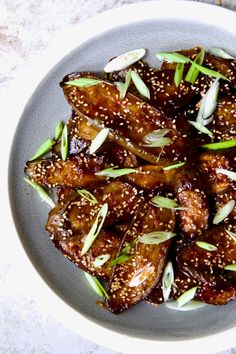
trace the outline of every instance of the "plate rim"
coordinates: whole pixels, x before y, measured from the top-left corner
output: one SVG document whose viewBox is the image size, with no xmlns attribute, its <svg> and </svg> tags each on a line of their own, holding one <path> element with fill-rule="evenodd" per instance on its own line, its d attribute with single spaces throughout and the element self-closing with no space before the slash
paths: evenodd
<svg viewBox="0 0 236 354">
<path fill-rule="evenodd" d="M 39 55 L 37 59 L 24 69 L 14 81 L 14 88 L 4 102 L 3 109 L 13 95 L 17 97 L 14 107 L 10 107 L 10 115 L 15 118 L 7 128 L 7 136 L 11 137 L 8 144 L 3 149 L 8 151 L 4 156 L 4 165 L 8 166 L 9 157 L 11 152 L 11 147 L 18 123 L 25 106 L 38 85 L 52 68 L 71 51 L 96 35 L 100 35 L 106 31 L 129 23 L 144 20 L 168 18 L 183 19 L 183 13 L 188 19 L 216 25 L 216 21 L 221 20 L 219 28 L 226 29 L 236 34 L 236 31 L 231 24 L 231 19 L 236 19 L 236 13 L 230 10 L 216 6 L 199 2 L 170 0 L 172 1 L 152 1 L 129 4 L 104 12 L 78 24 L 75 28 L 71 28 L 64 34 L 57 37 L 49 48 Z M 8 222 L 8 229 L 12 229 L 16 243 L 23 251 L 25 257 L 27 257 L 30 275 L 40 284 L 43 295 L 42 302 L 47 311 L 65 325 L 85 337 L 111 349 L 130 353 L 139 351 L 150 350 L 155 350 L 158 343 L 158 350 L 179 350 L 183 353 L 194 350 L 205 350 L 210 344 L 212 351 L 226 349 L 221 345 L 227 342 L 229 347 L 234 346 L 233 333 L 235 334 L 235 328 L 210 336 L 193 339 L 173 341 L 168 342 L 130 337 L 105 328 L 89 320 L 71 307 L 55 293 L 33 265 L 18 236 L 11 211 L 8 195 L 6 186 L 3 192 L 4 199 L 7 203 L 3 210 L 4 220 Z M 26 72 L 31 79 L 25 90 L 19 90 Z M 3 186 L 8 179 L 5 175 Z M 209 20 L 207 13 L 212 12 Z M 96 33 L 91 29 L 96 28 Z M 2 169 L 8 172 L 8 168 Z M 80 325 L 78 331 L 78 322 Z"/>
</svg>

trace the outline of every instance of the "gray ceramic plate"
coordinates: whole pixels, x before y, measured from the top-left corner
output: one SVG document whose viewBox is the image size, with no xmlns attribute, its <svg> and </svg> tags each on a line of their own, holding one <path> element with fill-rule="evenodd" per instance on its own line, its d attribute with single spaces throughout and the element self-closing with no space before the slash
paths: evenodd
<svg viewBox="0 0 236 354">
<path fill-rule="evenodd" d="M 180 48 L 189 48 L 198 44 L 204 47 L 213 46 L 222 47 L 232 53 L 236 53 L 235 42 L 235 32 L 226 23 L 217 24 L 217 17 L 225 16 L 232 21 L 233 14 L 228 11 L 194 3 L 190 4 L 171 3 L 161 2 L 146 6 L 139 4 L 123 8 L 124 17 L 136 11 L 136 17 L 132 14 L 132 21 L 125 21 L 130 22 L 96 35 L 96 26 L 93 30 L 94 36 L 74 49 L 55 65 L 42 80 L 28 101 L 19 122 L 14 139 L 11 153 L 9 171 L 10 197 L 12 210 L 18 233 L 24 247 L 34 266 L 45 281 L 65 302 L 92 321 L 117 332 L 140 338 L 162 341 L 180 340 L 197 338 L 220 332 L 234 327 L 236 323 L 236 308 L 235 303 L 231 303 L 226 306 L 208 307 L 196 311 L 184 312 L 173 311 L 161 306 L 157 308 L 144 302 L 119 316 L 115 316 L 96 305 L 97 298 L 87 283 L 82 272 L 56 250 L 44 228 L 47 219 L 48 211 L 47 205 L 41 202 L 36 193 L 23 183 L 23 170 L 25 162 L 31 157 L 42 141 L 53 135 L 54 129 L 59 120 L 67 120 L 70 114 L 70 109 L 58 84 L 65 74 L 75 71 L 101 71 L 108 59 L 121 53 L 132 49 L 144 47 L 151 52 L 158 50 L 176 50 Z M 122 13 L 112 12 L 105 17 L 110 22 Z M 148 58 L 155 65 L 155 59 L 151 54 Z M 183 17 L 179 7 L 188 15 Z M 92 23 L 95 27 L 101 19 Z M 163 12 L 165 7 L 165 13 L 161 16 L 158 12 Z M 208 16 L 212 15 L 213 19 L 209 20 Z M 176 5 L 176 12 L 172 9 Z"/>
</svg>

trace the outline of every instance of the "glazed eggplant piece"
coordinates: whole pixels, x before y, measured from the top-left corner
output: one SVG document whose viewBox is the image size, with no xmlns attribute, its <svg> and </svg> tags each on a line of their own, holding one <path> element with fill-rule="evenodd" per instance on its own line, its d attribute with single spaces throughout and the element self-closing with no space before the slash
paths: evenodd
<svg viewBox="0 0 236 354">
<path fill-rule="evenodd" d="M 35 182 L 41 185 L 52 187 L 62 186 L 76 188 L 86 187 L 91 185 L 95 185 L 103 182 L 106 178 L 95 175 L 95 173 L 104 169 L 105 167 L 105 162 L 104 157 L 95 157 L 91 155 L 87 157 L 82 154 L 65 159 L 65 161 L 59 158 L 45 159 L 27 162 L 25 169 L 25 174 L 31 179 Z"/>
<path fill-rule="evenodd" d="M 230 186 L 230 188 L 222 193 L 221 194 L 217 194 L 214 198 L 212 204 L 213 209 L 217 212 L 227 203 L 231 200 L 235 200 L 236 202 L 236 194 L 235 183 L 234 181 L 234 186 Z M 236 207 L 235 205 L 233 209 L 230 213 L 227 218 L 229 220 L 234 221 L 236 218 Z"/>
<path fill-rule="evenodd" d="M 69 150 L 69 156 L 82 154 L 89 155 L 89 149 L 91 142 L 96 136 L 99 132 L 99 129 L 96 129 L 87 119 L 73 111 L 71 117 L 67 123 L 68 132 Z M 109 158 L 109 162 L 110 161 L 117 165 L 121 167 L 134 167 L 138 165 L 136 155 L 127 150 L 123 147 L 119 145 L 114 142 L 110 142 L 108 138 L 107 141 L 103 143 L 96 154 L 97 155 L 103 154 L 104 156 Z M 61 157 L 61 140 L 60 138 L 56 145 L 53 146 L 53 152 L 56 157 Z"/>
<path fill-rule="evenodd" d="M 214 270 L 222 270 L 225 266 L 230 265 L 236 263 L 236 243 L 234 238 L 227 233 L 227 230 L 235 233 L 236 229 L 236 223 L 225 224 L 227 223 L 211 228 L 201 235 L 198 239 L 194 241 L 185 249 L 177 256 L 178 263 L 185 266 L 203 271 L 207 271 L 211 273 Z M 214 250 L 209 250 L 201 247 L 201 242 L 198 246 L 197 242 L 200 241 L 209 244 L 217 248 Z"/>
<path fill-rule="evenodd" d="M 106 301 L 108 308 L 114 313 L 119 313 L 129 308 L 144 299 L 157 284 L 161 276 L 170 244 L 170 240 L 157 244 L 144 244 L 137 241 L 130 254 L 130 259 L 123 263 L 115 265 L 109 288 L 110 299 Z M 128 231 L 125 237 L 123 246 L 125 246 L 142 235 L 156 231 L 173 231 L 175 226 L 175 217 L 174 212 L 168 209 L 161 209 L 155 207 L 148 201 Z"/>
<path fill-rule="evenodd" d="M 119 91 L 115 85 L 107 81 L 102 80 L 96 85 L 85 87 L 79 87 L 67 84 L 67 82 L 82 78 L 86 78 L 98 80 L 96 76 L 89 73 L 74 73 L 65 77 L 61 85 L 65 95 L 69 103 L 75 111 L 92 120 L 100 120 L 103 125 L 111 129 L 111 135 L 116 142 L 150 163 L 157 163 L 160 156 L 176 161 L 184 161 L 193 157 L 191 155 L 193 148 L 188 138 L 180 133 L 171 119 L 167 117 L 161 112 L 142 100 L 128 92 L 124 100 L 119 99 Z M 155 130 L 168 129 L 166 136 L 171 140 L 168 145 L 161 147 L 147 147 L 145 141 L 146 136 Z"/>
<path fill-rule="evenodd" d="M 136 188 L 131 186 L 127 183 L 116 180 L 103 186 L 91 189 L 91 192 L 96 199 L 97 203 L 91 203 L 85 198 L 76 193 L 76 199 L 72 194 L 73 199 L 67 206 L 66 210 L 64 210 L 64 202 L 55 207 L 50 213 L 47 226 L 47 230 L 53 235 L 58 229 L 58 213 L 61 214 L 61 206 L 64 214 L 64 222 L 69 223 L 70 227 L 74 233 L 74 231 L 79 232 L 85 235 L 89 232 L 93 224 L 97 214 L 102 205 L 106 203 L 108 204 L 108 211 L 104 226 L 107 227 L 115 223 L 129 221 L 136 213 L 143 202 L 143 198 L 140 192 Z"/>
<path fill-rule="evenodd" d="M 96 275 L 108 280 L 111 275 L 111 268 L 106 265 L 96 268 L 94 267 L 93 263 L 96 257 L 105 253 L 110 255 L 110 262 L 117 256 L 122 240 L 121 236 L 106 229 L 102 229 L 98 236 L 88 251 L 83 255 L 80 254 L 83 246 L 83 239 L 89 232 L 102 205 L 108 203 L 108 212 L 105 220 L 104 227 L 106 228 L 110 226 L 114 223 L 127 221 L 135 215 L 143 201 L 135 188 L 119 181 L 115 181 L 105 186 L 93 191 L 94 195 L 99 202 L 95 205 L 88 202 L 88 200 L 76 194 L 70 194 L 67 201 L 63 198 L 63 202 L 57 205 L 50 213 L 46 228 L 49 233 L 56 247 L 68 258 L 81 268 L 94 275 Z"/>
<path fill-rule="evenodd" d="M 195 238 L 208 228 L 209 211 L 207 197 L 202 184 L 198 173 L 193 166 L 187 164 L 184 166 L 177 169 L 163 170 L 166 164 L 158 165 L 160 166 L 149 165 L 137 168 L 138 172 L 126 176 L 125 179 L 138 187 L 149 190 L 166 190 L 174 193 L 177 199 L 178 203 L 184 210 L 179 211 L 179 228 L 181 233 L 189 238 Z"/>
<path fill-rule="evenodd" d="M 197 290 L 195 295 L 195 299 L 209 304 L 218 305 L 223 305 L 236 298 L 236 290 L 234 286 L 227 280 L 224 274 L 211 274 L 206 271 L 201 271 L 187 267 L 189 268 L 182 267 L 184 268 L 177 268 L 175 275 L 175 281 L 171 295 L 172 299 L 177 299 L 180 295 L 189 289 L 193 287 L 197 286 Z"/>
<path fill-rule="evenodd" d="M 233 190 L 235 187 L 235 182 L 225 175 L 220 173 L 217 173 L 217 169 L 222 169 L 231 171 L 235 170 L 236 166 L 236 162 L 235 158 L 236 154 L 236 148 L 229 149 L 221 150 L 213 151 L 215 150 L 201 152 L 198 156 L 198 164 L 200 173 L 208 194 L 214 196 L 214 195 L 223 193 L 232 188 Z"/>
<path fill-rule="evenodd" d="M 194 99 L 195 93 L 191 86 L 188 82 L 182 82 L 177 88 L 174 81 L 174 70 L 161 70 L 154 68 L 150 67 L 145 61 L 140 60 L 126 69 L 119 72 L 112 73 L 109 77 L 112 81 L 120 80 L 124 81 L 126 73 L 130 69 L 138 73 L 148 88 L 150 93 L 150 103 L 156 108 L 163 111 L 168 115 L 172 115 L 174 113 L 178 111 L 183 107 L 187 105 L 190 101 Z M 132 83 L 129 87 L 129 91 L 138 96 L 139 94 Z"/>
<path fill-rule="evenodd" d="M 170 295 L 170 299 L 176 300 L 180 296 L 186 291 L 196 286 L 197 286 L 197 290 L 195 294 L 195 299 L 209 304 L 216 305 L 223 305 L 236 298 L 236 289 L 234 285 L 227 279 L 225 274 L 211 274 L 206 271 L 201 271 L 194 269 L 178 266 L 177 266 L 174 272 L 175 276 L 174 284 L 172 286 L 172 290 Z M 158 305 L 164 302 L 161 283 L 160 281 L 157 286 L 153 289 L 146 299 L 149 302 L 154 305 Z"/>
</svg>

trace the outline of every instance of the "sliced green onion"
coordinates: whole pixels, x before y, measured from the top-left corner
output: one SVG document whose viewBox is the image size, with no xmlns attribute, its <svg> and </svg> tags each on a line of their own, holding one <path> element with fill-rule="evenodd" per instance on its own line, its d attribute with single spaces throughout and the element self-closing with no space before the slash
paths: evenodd
<svg viewBox="0 0 236 354">
<path fill-rule="evenodd" d="M 208 50 L 210 54 L 220 58 L 227 59 L 234 59 L 236 58 L 232 56 L 226 52 L 222 49 L 220 48 L 212 47 L 208 49 Z"/>
<path fill-rule="evenodd" d="M 150 144 L 150 143 L 154 143 L 160 138 L 165 136 L 170 130 L 171 129 L 169 129 L 163 128 L 165 129 L 161 129 L 155 130 L 145 136 L 143 139 L 144 142 Z"/>
<path fill-rule="evenodd" d="M 194 84 L 199 74 L 199 70 L 192 64 L 189 69 L 186 75 L 185 79 L 186 81 L 191 83 Z M 194 60 L 194 62 L 200 65 L 202 65 L 204 59 L 205 53 L 204 49 L 203 51 L 202 49 L 198 54 Z"/>
<path fill-rule="evenodd" d="M 96 85 L 102 83 L 102 81 L 97 79 L 87 78 L 80 78 L 70 81 L 64 83 L 67 85 L 68 85 L 80 87 L 88 87 Z"/>
<path fill-rule="evenodd" d="M 59 121 L 55 129 L 54 136 L 55 140 L 57 140 L 60 136 L 62 132 L 64 125 L 65 124 L 61 121 Z"/>
<path fill-rule="evenodd" d="M 236 271 L 236 264 L 230 264 L 232 265 L 228 265 L 224 267 L 225 270 Z"/>
<path fill-rule="evenodd" d="M 98 203 L 98 201 L 94 195 L 87 190 L 85 189 L 78 189 L 76 190 L 79 195 L 90 202 L 92 205 L 93 203 L 93 205 Z"/>
<path fill-rule="evenodd" d="M 133 240 L 124 247 L 122 248 L 121 253 L 122 254 L 129 254 L 132 250 L 138 241 L 138 238 L 137 238 Z"/>
<path fill-rule="evenodd" d="M 120 99 L 124 99 L 126 95 L 127 91 L 131 81 L 131 69 L 129 69 L 126 74 L 125 79 L 125 83 L 119 82 L 117 82 L 115 83 L 120 93 Z"/>
<path fill-rule="evenodd" d="M 41 199 L 47 203 L 47 204 L 53 208 L 54 206 L 55 208 L 55 203 L 53 201 L 46 192 L 43 188 L 36 183 L 27 178 L 24 178 L 24 181 L 30 185 L 33 188 L 37 191 Z"/>
<path fill-rule="evenodd" d="M 160 60 L 164 60 L 171 63 L 187 63 L 191 60 L 189 58 L 179 53 L 178 53 L 160 52 L 158 53 L 156 53 L 156 57 Z"/>
<path fill-rule="evenodd" d="M 84 273 L 84 274 L 87 280 L 91 286 L 92 288 L 99 296 L 104 297 L 104 296 L 109 300 L 110 297 L 105 289 L 96 277 L 89 274 L 85 272 Z"/>
<path fill-rule="evenodd" d="M 213 224 L 218 224 L 224 220 L 226 218 L 227 218 L 234 208 L 235 204 L 235 200 L 230 200 L 230 201 L 226 203 L 223 207 L 221 207 L 215 216 L 213 220 Z"/>
<path fill-rule="evenodd" d="M 125 87 L 125 83 L 116 81 L 116 82 L 113 83 L 116 85 L 116 86 L 119 92 L 119 96 L 121 100 L 122 99 L 124 98 L 126 94 Z"/>
<path fill-rule="evenodd" d="M 187 163 L 185 162 L 182 162 L 175 164 L 164 167 L 163 166 L 163 170 L 167 171 L 181 167 L 185 165 Z"/>
<path fill-rule="evenodd" d="M 225 229 L 225 230 L 227 233 L 233 240 L 234 241 L 236 242 L 236 233 L 233 233 L 232 231 Z"/>
<path fill-rule="evenodd" d="M 109 263 L 109 267 L 112 267 L 116 265 L 117 264 L 121 264 L 127 261 L 131 258 L 131 256 L 127 254 L 121 254 Z"/>
<path fill-rule="evenodd" d="M 182 80 L 184 68 L 184 64 L 182 63 L 177 63 L 174 76 L 174 81 L 176 86 L 178 87 L 180 84 Z"/>
<path fill-rule="evenodd" d="M 197 290 L 197 286 L 194 287 L 184 292 L 177 300 L 178 305 L 176 306 L 181 307 L 187 303 L 194 298 L 195 295 Z"/>
<path fill-rule="evenodd" d="M 235 147 L 236 145 L 236 139 L 231 139 L 233 140 L 229 140 L 215 143 L 211 143 L 202 145 L 202 148 L 210 150 L 229 149 L 227 148 Z"/>
<path fill-rule="evenodd" d="M 61 141 L 61 154 L 62 160 L 64 160 L 65 161 L 67 157 L 68 153 L 68 130 L 67 125 L 65 125 L 62 132 Z"/>
<path fill-rule="evenodd" d="M 108 209 L 108 205 L 106 202 L 101 208 L 98 213 L 94 223 L 89 232 L 86 236 L 84 240 L 84 244 L 81 252 L 81 256 L 85 254 L 89 249 L 99 234 L 104 223 L 105 219 L 107 215 Z M 98 220 L 101 219 L 100 221 Z"/>
<path fill-rule="evenodd" d="M 217 173 L 225 175 L 229 178 L 234 181 L 236 181 L 236 172 L 230 171 L 226 169 L 220 168 L 218 168 L 215 170 L 216 172 Z"/>
<path fill-rule="evenodd" d="M 163 208 L 178 210 L 187 210 L 187 208 L 185 208 L 179 207 L 179 206 L 175 200 L 168 198 L 160 196 L 156 196 L 151 199 L 152 204 L 158 207 Z"/>
<path fill-rule="evenodd" d="M 143 141 L 147 144 L 143 144 L 143 146 L 150 147 L 162 147 L 168 145 L 170 145 L 172 142 L 173 141 L 169 138 L 164 136 L 171 130 L 169 129 L 163 128 L 165 129 L 161 129 L 155 130 L 148 134 L 143 138 Z"/>
<path fill-rule="evenodd" d="M 166 266 L 163 273 L 162 280 L 162 290 L 164 302 L 166 302 L 169 298 L 171 290 L 172 285 L 174 282 L 174 273 L 173 266 L 171 261 L 169 261 Z"/>
<path fill-rule="evenodd" d="M 199 309 L 206 306 L 211 306 L 203 302 L 192 300 L 189 301 L 189 302 L 184 305 L 180 307 L 178 306 L 178 302 L 176 301 L 166 302 L 165 305 L 167 308 L 179 311 L 190 311 Z"/>
<path fill-rule="evenodd" d="M 146 51 L 145 49 L 137 49 L 122 54 L 108 62 L 109 63 L 105 66 L 104 70 L 106 73 L 110 73 L 115 71 L 119 71 L 124 69 L 128 67 L 133 64 L 139 60 L 145 55 Z"/>
<path fill-rule="evenodd" d="M 202 241 L 196 241 L 196 245 L 201 248 L 211 252 L 212 251 L 216 251 L 217 249 L 217 247 L 216 246 L 206 242 Z"/>
<path fill-rule="evenodd" d="M 199 123 L 194 121 L 187 121 L 199 131 L 204 134 L 206 134 L 210 137 L 212 138 L 213 137 L 213 133 L 210 130 Z"/>
<path fill-rule="evenodd" d="M 219 90 L 219 79 L 217 78 L 210 87 L 200 102 L 200 106 L 196 120 L 197 123 L 199 123 L 204 126 L 208 124 L 212 121 L 213 121 L 213 114 L 217 106 L 217 102 Z"/>
<path fill-rule="evenodd" d="M 111 167 L 95 173 L 95 175 L 100 176 L 115 178 L 128 174 L 138 172 L 134 169 L 130 168 L 117 169 L 116 167 Z"/>
<path fill-rule="evenodd" d="M 108 135 L 110 130 L 108 129 L 110 128 L 103 128 L 96 136 L 92 141 L 90 146 L 89 153 L 89 154 L 93 154 L 97 151 L 107 138 Z"/>
<path fill-rule="evenodd" d="M 201 72 L 206 75 L 211 77 L 220 78 L 224 80 L 230 81 L 227 77 L 220 73 L 216 71 L 203 66 L 196 63 L 192 61 L 190 62 Z"/>
<path fill-rule="evenodd" d="M 146 99 L 150 99 L 150 92 L 148 88 L 138 73 L 132 70 L 131 73 L 131 78 L 137 90 L 142 96 L 148 98 Z"/>
<path fill-rule="evenodd" d="M 31 161 L 32 161 L 45 154 L 49 151 L 50 151 L 51 147 L 55 144 L 55 141 L 53 139 L 49 139 L 47 140 L 42 144 L 40 146 L 37 150 L 35 154 L 30 160 Z"/>
<path fill-rule="evenodd" d="M 172 232 L 164 231 L 155 231 L 150 233 L 144 234 L 139 238 L 139 242 L 145 244 L 155 244 L 157 245 L 166 241 L 176 236 L 176 234 Z"/>
<path fill-rule="evenodd" d="M 137 238 L 133 240 L 124 247 L 122 249 L 118 257 L 117 257 L 112 261 L 110 262 L 109 266 L 112 267 L 117 264 L 120 264 L 125 262 L 131 258 L 130 253 L 138 241 L 138 238 Z"/>
<path fill-rule="evenodd" d="M 93 266 L 96 268 L 100 267 L 106 263 L 109 259 L 110 258 L 110 254 L 103 254 L 97 257 L 96 258 L 93 263 Z"/>
<path fill-rule="evenodd" d="M 159 137 L 161 138 L 157 138 L 155 142 L 147 144 L 142 144 L 143 146 L 148 147 L 162 147 L 170 145 L 172 142 L 172 140 L 170 138 L 166 137 Z"/>
</svg>

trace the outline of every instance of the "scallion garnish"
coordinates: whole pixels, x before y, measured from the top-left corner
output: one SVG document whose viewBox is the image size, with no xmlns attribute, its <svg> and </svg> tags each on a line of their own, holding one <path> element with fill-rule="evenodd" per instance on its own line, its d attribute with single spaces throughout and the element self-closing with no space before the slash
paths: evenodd
<svg viewBox="0 0 236 354">
<path fill-rule="evenodd" d="M 55 140 L 57 140 L 60 136 L 62 132 L 64 125 L 62 121 L 59 121 L 55 129 L 54 136 Z"/>
<path fill-rule="evenodd" d="M 213 116 L 212 116 L 217 106 L 217 102 L 219 89 L 219 79 L 217 78 L 210 87 L 200 102 L 200 106 L 196 120 L 196 122 L 204 126 L 208 125 L 212 120 L 213 122 Z"/>
<path fill-rule="evenodd" d="M 52 139 L 49 139 L 47 140 L 42 144 L 40 146 L 37 150 L 35 154 L 30 160 L 31 161 L 32 161 L 45 154 L 50 151 L 50 150 L 55 143 L 56 142 Z"/>
<path fill-rule="evenodd" d="M 176 86 L 178 87 L 180 84 L 182 80 L 184 68 L 184 64 L 182 63 L 177 63 L 174 76 L 174 81 Z"/>
<path fill-rule="evenodd" d="M 187 163 L 185 162 L 180 162 L 178 163 L 164 167 L 163 168 L 164 171 L 168 171 L 174 169 L 179 168 L 185 165 Z"/>
<path fill-rule="evenodd" d="M 100 267 L 106 263 L 109 259 L 110 258 L 110 254 L 103 254 L 97 257 L 96 258 L 93 263 L 93 266 L 96 268 Z"/>
<path fill-rule="evenodd" d="M 148 144 L 154 143 L 160 138 L 165 136 L 170 130 L 171 129 L 162 128 L 164 129 L 161 129 L 155 130 L 148 134 L 143 138 L 143 141 Z"/>
<path fill-rule="evenodd" d="M 155 244 L 157 245 L 166 241 L 176 236 L 176 234 L 172 232 L 166 231 L 155 231 L 150 233 L 144 234 L 140 237 L 139 236 L 138 242 L 145 244 Z"/>
<path fill-rule="evenodd" d="M 196 245 L 201 248 L 211 252 L 212 251 L 216 251 L 217 249 L 217 247 L 216 246 L 206 242 L 202 241 L 196 241 Z"/>
<path fill-rule="evenodd" d="M 192 300 L 189 301 L 189 302 L 184 305 L 180 307 L 178 307 L 178 303 L 179 302 L 175 301 L 166 302 L 165 305 L 167 308 L 179 311 L 190 311 L 199 309 L 206 306 L 210 306 L 203 302 Z"/>
<path fill-rule="evenodd" d="M 235 147 L 236 145 L 236 139 L 231 139 L 233 140 L 230 140 L 214 143 L 205 144 L 201 146 L 202 148 L 210 150 L 229 149 L 227 148 Z"/>
<path fill-rule="evenodd" d="M 84 240 L 84 244 L 81 252 L 81 256 L 85 254 L 89 249 L 99 234 L 104 223 L 105 219 L 107 215 L 108 209 L 108 205 L 106 202 L 101 208 L 98 213 L 93 225 Z"/>
<path fill-rule="evenodd" d="M 220 78 L 227 81 L 230 81 L 227 77 L 220 73 L 216 71 L 203 66 L 196 63 L 192 61 L 191 62 L 193 65 L 194 66 L 202 73 L 206 75 L 211 77 Z"/>
<path fill-rule="evenodd" d="M 179 53 L 178 53 L 160 52 L 158 53 L 156 53 L 156 57 L 160 60 L 164 60 L 171 63 L 187 63 L 191 60 L 189 58 Z"/>
<path fill-rule="evenodd" d="M 132 241 L 122 248 L 121 253 L 122 254 L 129 254 L 132 250 L 138 241 L 138 238 L 137 238 L 133 240 Z"/>
<path fill-rule="evenodd" d="M 180 207 L 174 199 L 172 199 L 160 196 L 156 196 L 151 199 L 152 204 L 157 207 L 170 209 L 177 210 L 186 210 L 188 209 L 184 207 Z"/>
<path fill-rule="evenodd" d="M 145 49 L 137 49 L 122 54 L 116 57 L 110 61 L 108 63 L 105 67 L 104 70 L 106 73 L 110 73 L 115 71 L 119 71 L 124 69 L 128 67 L 133 64 L 139 60 L 145 55 L 146 51 Z"/>
<path fill-rule="evenodd" d="M 224 80 L 230 81 L 227 77 L 222 74 L 218 72 L 198 64 L 197 62 L 191 60 L 187 57 L 179 53 L 169 53 L 163 52 L 161 53 L 156 53 L 156 56 L 158 59 L 165 60 L 172 63 L 187 63 L 191 62 L 193 66 L 197 69 L 202 73 L 206 75 L 211 77 L 220 78 Z"/>
<path fill-rule="evenodd" d="M 150 92 L 148 88 L 138 73 L 132 70 L 131 73 L 131 78 L 137 90 L 142 96 L 148 98 L 146 99 L 150 99 Z"/>
<path fill-rule="evenodd" d="M 224 220 L 226 218 L 227 218 L 234 208 L 235 204 L 235 200 L 230 200 L 222 207 L 219 210 L 215 216 L 213 220 L 213 224 L 218 224 Z"/>
<path fill-rule="evenodd" d="M 216 174 L 217 173 L 225 175 L 229 178 L 234 181 L 236 181 L 236 172 L 230 171 L 226 169 L 220 168 L 216 168 L 215 172 L 216 170 Z"/>
<path fill-rule="evenodd" d="M 47 203 L 51 208 L 55 207 L 55 203 L 53 201 L 46 192 L 43 188 L 36 183 L 27 178 L 24 178 L 24 181 L 30 185 L 33 188 L 37 191 L 41 199 Z"/>
<path fill-rule="evenodd" d="M 186 81 L 191 83 L 194 84 L 199 74 L 199 70 L 192 64 L 189 69 L 186 75 L 185 80 Z M 194 62 L 200 65 L 202 65 L 204 58 L 205 52 L 206 51 L 202 50 L 198 54 L 194 60 Z"/>
<path fill-rule="evenodd" d="M 130 253 L 138 241 L 138 238 L 137 238 L 133 240 L 125 246 L 124 246 L 120 252 L 120 253 L 114 260 L 109 263 L 109 266 L 112 267 L 117 264 L 120 264 L 125 262 L 131 258 Z"/>
<path fill-rule="evenodd" d="M 104 296 L 109 300 L 110 297 L 105 289 L 96 277 L 89 274 L 85 272 L 84 273 L 86 278 L 89 283 L 93 289 L 99 296 L 104 297 Z"/>
<path fill-rule="evenodd" d="M 207 128 L 199 123 L 194 121 L 188 121 L 189 123 L 190 124 L 195 127 L 198 131 L 204 134 L 206 134 L 210 137 L 212 138 L 213 137 L 213 133 Z"/>
<path fill-rule="evenodd" d="M 116 178 L 124 175 L 137 172 L 135 169 L 129 168 L 118 169 L 115 167 L 111 167 L 95 173 L 95 175 L 100 176 L 108 177 L 112 178 Z"/>
<path fill-rule="evenodd" d="M 212 47 L 208 49 L 208 50 L 210 54 L 220 58 L 227 59 L 234 59 L 236 58 L 232 56 L 226 52 L 222 49 L 220 48 Z"/>
<path fill-rule="evenodd" d="M 126 95 L 127 91 L 131 81 L 131 69 L 129 69 L 126 74 L 125 77 L 125 83 L 121 82 L 117 82 L 115 83 L 120 93 L 120 99 L 124 99 Z"/>
<path fill-rule="evenodd" d="M 92 141 L 90 146 L 89 151 L 90 154 L 94 154 L 100 147 L 103 144 L 107 137 L 109 133 L 109 128 L 103 128 L 96 136 Z"/>
<path fill-rule="evenodd" d="M 62 131 L 61 142 L 61 154 L 62 160 L 64 160 L 65 161 L 67 157 L 68 153 L 68 130 L 67 125 L 65 125 Z"/>
<path fill-rule="evenodd" d="M 98 201 L 94 195 L 87 190 L 85 189 L 78 189 L 76 190 L 79 195 L 90 202 L 92 205 L 93 203 L 93 205 L 98 203 Z"/>
<path fill-rule="evenodd" d="M 236 271 L 236 264 L 230 264 L 232 265 L 228 265 L 224 267 L 225 270 Z"/>
<path fill-rule="evenodd" d="M 181 307 L 187 303 L 194 298 L 195 295 L 197 290 L 197 286 L 194 287 L 184 292 L 177 300 L 178 305 L 176 306 Z"/>
<path fill-rule="evenodd" d="M 171 261 L 169 261 L 166 266 L 163 273 L 162 280 L 162 290 L 164 302 L 166 302 L 169 298 L 171 290 L 172 285 L 174 282 L 174 273 L 173 266 Z"/>
<path fill-rule="evenodd" d="M 166 137 L 159 137 L 161 138 L 157 138 L 156 141 L 148 144 L 142 144 L 142 146 L 153 148 L 151 147 L 162 147 L 170 145 L 172 142 L 172 140 L 170 138 Z"/>
<path fill-rule="evenodd" d="M 232 239 L 234 239 L 232 240 L 236 242 L 236 233 L 233 233 L 232 231 L 225 229 L 225 230 L 227 233 L 231 238 Z"/>
<path fill-rule="evenodd" d="M 121 264 L 127 261 L 131 258 L 131 256 L 127 254 L 121 254 L 118 256 L 113 260 L 109 263 L 109 267 L 113 267 L 117 264 Z"/>
<path fill-rule="evenodd" d="M 96 85 L 102 83 L 102 81 L 97 79 L 89 78 L 78 78 L 64 83 L 64 84 L 73 86 L 82 87 L 88 87 Z"/>
</svg>

